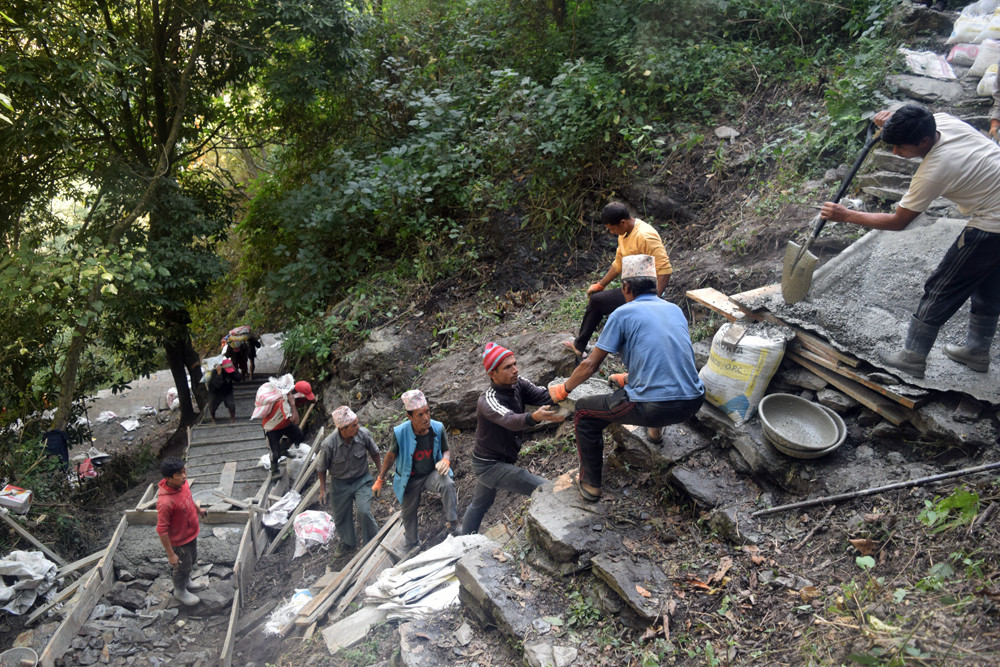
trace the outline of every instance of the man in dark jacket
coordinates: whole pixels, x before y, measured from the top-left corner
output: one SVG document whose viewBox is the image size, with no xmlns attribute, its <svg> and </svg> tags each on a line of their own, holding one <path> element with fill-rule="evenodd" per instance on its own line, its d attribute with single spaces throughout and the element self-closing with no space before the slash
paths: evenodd
<svg viewBox="0 0 1000 667">
<path fill-rule="evenodd" d="M 515 465 L 522 443 L 520 433 L 543 422 L 560 422 L 566 419 L 550 406 L 549 391 L 519 376 L 515 355 L 511 351 L 493 343 L 487 343 L 483 353 L 483 363 L 492 384 L 478 399 L 476 441 L 471 460 L 471 466 L 477 478 L 473 499 L 463 516 L 462 533 L 469 534 L 477 532 L 486 513 L 493 504 L 498 488 L 529 496 L 545 479 Z M 525 412 L 525 405 L 546 405 L 531 412 Z"/>
<path fill-rule="evenodd" d="M 225 405 L 230 412 L 230 423 L 235 423 L 236 415 L 233 383 L 242 381 L 243 377 L 239 372 L 235 370 L 233 362 L 229 359 L 225 359 L 211 373 L 208 380 L 208 387 L 210 395 L 209 410 L 213 424 L 216 422 L 215 415 L 220 403 Z"/>
</svg>

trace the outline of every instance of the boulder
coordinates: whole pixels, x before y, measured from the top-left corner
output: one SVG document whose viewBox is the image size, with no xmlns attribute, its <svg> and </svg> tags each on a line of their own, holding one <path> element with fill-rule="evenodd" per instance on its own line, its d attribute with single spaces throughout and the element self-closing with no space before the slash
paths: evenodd
<svg viewBox="0 0 1000 667">
<path fill-rule="evenodd" d="M 197 608 L 198 613 L 204 615 L 211 615 L 224 612 L 228 609 L 234 598 L 234 590 L 231 585 L 226 584 L 215 586 L 196 592 L 201 601 Z"/>
<path fill-rule="evenodd" d="M 940 399 L 931 402 L 917 409 L 912 420 L 914 426 L 921 431 L 924 437 L 942 440 L 950 444 L 961 445 L 970 445 L 981 448 L 997 442 L 999 433 L 993 422 L 985 419 L 973 421 L 972 423 L 956 421 L 953 417 L 959 401 L 950 399 Z"/>
<path fill-rule="evenodd" d="M 950 12 L 935 11 L 925 6 L 907 0 L 903 0 L 895 5 L 889 18 L 889 22 L 902 28 L 905 34 L 916 37 L 930 34 L 942 36 L 947 36 L 953 31 L 954 15 Z"/>
<path fill-rule="evenodd" d="M 604 502 L 589 503 L 580 497 L 568 474 L 564 474 L 555 480 L 545 483 L 533 492 L 526 520 L 526 529 L 530 540 L 544 551 L 555 563 L 567 566 L 562 570 L 571 571 L 585 568 L 593 554 L 620 547 L 620 538 L 612 531 L 602 530 L 608 520 L 609 506 Z"/>
<path fill-rule="evenodd" d="M 812 372 L 797 366 L 795 366 L 787 370 L 781 372 L 780 377 L 782 381 L 792 386 L 807 389 L 814 391 L 819 391 L 827 386 L 827 382 Z"/>
<path fill-rule="evenodd" d="M 950 80 L 940 80 L 909 74 L 897 74 L 887 76 L 885 82 L 890 90 L 896 90 L 901 94 L 912 99 L 935 104 L 954 104 L 962 98 L 965 92 L 961 83 Z"/>
<path fill-rule="evenodd" d="M 145 607 L 146 596 L 142 591 L 130 588 L 128 588 L 125 582 L 116 582 L 106 596 L 107 600 L 113 605 L 117 605 L 133 611 L 137 610 Z"/>
<path fill-rule="evenodd" d="M 475 427 L 475 413 L 478 397 L 490 384 L 481 362 L 482 346 L 478 344 L 474 347 L 455 352 L 432 364 L 416 384 L 421 388 L 428 400 L 433 418 L 439 420 L 449 428 L 470 429 Z M 576 359 L 562 347 L 561 341 L 566 339 L 567 334 L 527 333 L 507 338 L 503 338 L 493 341 L 513 351 L 517 358 L 520 375 L 537 385 L 545 387 L 557 374 L 568 375 L 575 366 Z"/>
<path fill-rule="evenodd" d="M 739 545 L 746 544 L 758 545 L 764 540 L 764 536 L 756 530 L 754 521 L 746 514 L 733 506 L 713 510 L 709 515 L 709 526 L 730 543 Z"/>
</svg>

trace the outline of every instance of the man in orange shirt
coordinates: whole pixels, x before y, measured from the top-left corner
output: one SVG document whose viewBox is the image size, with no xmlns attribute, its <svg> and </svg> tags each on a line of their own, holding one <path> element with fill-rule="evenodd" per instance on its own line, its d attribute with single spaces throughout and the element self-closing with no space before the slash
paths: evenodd
<svg viewBox="0 0 1000 667">
<path fill-rule="evenodd" d="M 185 606 L 197 605 L 201 600 L 192 591 L 200 590 L 204 587 L 191 581 L 190 574 L 197 559 L 197 538 L 199 534 L 199 515 L 204 516 L 208 511 L 196 505 L 191 494 L 184 461 L 174 457 L 163 459 L 160 468 L 163 478 L 159 483 L 157 506 L 158 519 L 156 529 L 167 555 L 168 561 L 173 569 L 174 596 Z"/>
</svg>

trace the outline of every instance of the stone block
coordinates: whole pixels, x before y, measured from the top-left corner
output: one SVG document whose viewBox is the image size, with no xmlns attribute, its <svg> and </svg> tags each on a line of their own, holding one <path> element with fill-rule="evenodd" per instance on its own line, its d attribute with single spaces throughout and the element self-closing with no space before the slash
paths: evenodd
<svg viewBox="0 0 1000 667">
<path fill-rule="evenodd" d="M 709 508 L 730 504 L 738 500 L 753 496 L 755 492 L 751 490 L 747 484 L 724 460 L 720 460 L 709 470 L 676 466 L 669 472 L 669 479 L 672 484 L 682 490 L 700 505 Z"/>
<path fill-rule="evenodd" d="M 739 545 L 746 544 L 759 545 L 765 537 L 755 529 L 755 522 L 735 507 L 726 507 L 713 510 L 709 516 L 709 526 L 730 543 Z"/>
<path fill-rule="evenodd" d="M 653 622 L 659 615 L 663 600 L 672 593 L 673 588 L 668 576 L 657 566 L 643 556 L 632 556 L 628 554 L 611 555 L 603 552 L 592 559 L 593 573 L 602 580 L 647 624 Z M 640 594 L 638 586 L 648 593 L 648 597 Z"/>
<path fill-rule="evenodd" d="M 960 82 L 948 80 L 939 80 L 926 77 L 908 74 L 897 74 L 887 76 L 885 82 L 888 87 L 912 99 L 935 104 L 952 104 L 960 100 L 964 94 L 964 88 Z"/>
<path fill-rule="evenodd" d="M 905 193 L 905 189 L 898 189 L 886 188 L 879 186 L 866 186 L 861 188 L 863 192 L 879 199 L 886 201 L 896 202 L 901 200 Z"/>
<path fill-rule="evenodd" d="M 911 174 L 903 174 L 892 171 L 879 171 L 858 176 L 857 182 L 860 187 L 880 187 L 895 190 L 908 188 L 911 178 Z"/>
<path fill-rule="evenodd" d="M 145 606 L 146 595 L 142 591 L 134 589 L 128 588 L 125 582 L 116 582 L 106 596 L 107 600 L 112 604 L 134 611 Z"/>
<path fill-rule="evenodd" d="M 559 645 L 550 640 L 545 640 L 524 644 L 524 659 L 530 667 L 569 667 L 577 663 L 578 649 L 571 646 Z"/>
<path fill-rule="evenodd" d="M 663 427 L 661 443 L 654 443 L 648 439 L 646 427 L 620 424 L 611 424 L 607 430 L 616 444 L 615 453 L 620 459 L 643 469 L 654 469 L 659 466 L 668 467 L 686 459 L 695 453 L 708 448 L 711 444 L 709 440 L 689 424 L 683 423 Z"/>
<path fill-rule="evenodd" d="M 828 383 L 817 375 L 801 367 L 795 366 L 788 370 L 781 372 L 780 379 L 784 382 L 795 387 L 818 391 L 826 387 Z"/>
<path fill-rule="evenodd" d="M 546 483 L 536 489 L 532 495 L 526 521 L 529 539 L 558 564 L 571 564 L 578 568 L 585 568 L 593 554 L 620 546 L 620 538 L 612 532 L 602 529 L 608 520 L 609 508 L 604 502 L 591 503 L 581 499 L 568 473 Z M 595 525 L 602 530 L 594 530 Z"/>
<path fill-rule="evenodd" d="M 844 414 L 858 405 L 858 401 L 837 390 L 827 388 L 818 392 L 817 396 L 817 400 L 820 404 L 833 410 L 839 414 Z"/>
<path fill-rule="evenodd" d="M 998 434 L 996 426 L 989 420 L 980 420 L 969 423 L 960 422 L 952 419 L 958 403 L 953 400 L 935 400 L 917 409 L 914 415 L 913 424 L 924 436 L 945 441 L 952 444 L 985 447 L 997 442 Z"/>
<path fill-rule="evenodd" d="M 911 159 L 898 156 L 889 151 L 883 150 L 873 150 L 868 159 L 869 163 L 879 170 L 890 171 L 904 174 L 911 175 L 915 172 L 920 163 L 920 159 Z"/>
</svg>

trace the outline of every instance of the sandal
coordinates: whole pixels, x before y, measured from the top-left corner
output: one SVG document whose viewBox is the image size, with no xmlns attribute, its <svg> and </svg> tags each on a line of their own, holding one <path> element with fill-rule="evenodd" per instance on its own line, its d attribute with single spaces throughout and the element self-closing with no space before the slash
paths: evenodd
<svg viewBox="0 0 1000 667">
<path fill-rule="evenodd" d="M 590 486 L 583 483 L 580 478 L 580 474 L 579 472 L 574 476 L 574 480 L 581 498 L 588 502 L 596 502 L 600 500 L 601 494 L 601 490 L 597 488 L 596 493 L 588 491 L 584 486 Z M 589 487 L 593 489 L 597 487 Z"/>
<path fill-rule="evenodd" d="M 586 359 L 588 353 L 579 351 L 575 346 L 572 340 L 565 340 L 567 341 L 562 341 L 562 345 L 576 356 L 582 359 Z"/>
</svg>

